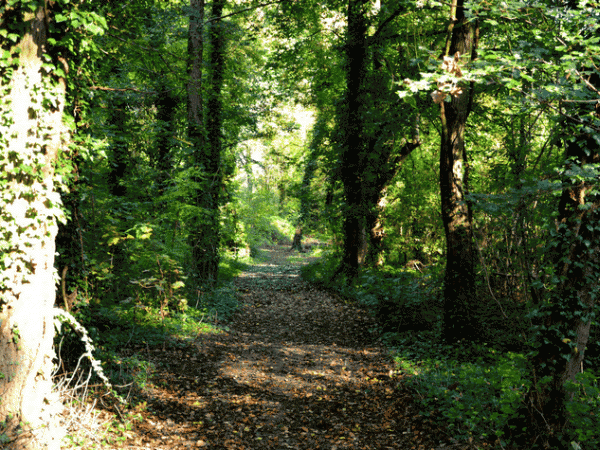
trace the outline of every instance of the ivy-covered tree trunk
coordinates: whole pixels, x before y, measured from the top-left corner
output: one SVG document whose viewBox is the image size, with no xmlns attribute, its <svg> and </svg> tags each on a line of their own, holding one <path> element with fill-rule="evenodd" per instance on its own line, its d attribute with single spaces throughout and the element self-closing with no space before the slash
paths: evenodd
<svg viewBox="0 0 600 450">
<path fill-rule="evenodd" d="M 384 63 L 385 59 L 381 38 L 386 33 L 386 28 L 394 18 L 403 13 L 407 8 L 396 5 L 395 11 L 387 1 L 381 1 L 381 7 L 378 16 L 378 28 L 372 37 L 371 50 L 372 69 L 365 87 L 368 98 L 369 122 L 376 124 L 368 135 L 364 137 L 367 149 L 367 154 L 362 165 L 363 197 L 365 216 L 364 232 L 365 242 L 363 246 L 364 264 L 372 266 L 378 264 L 383 247 L 384 232 L 383 219 L 384 204 L 383 200 L 386 188 L 400 169 L 404 160 L 420 145 L 415 137 L 414 142 L 406 142 L 398 152 L 396 135 L 404 131 L 399 124 L 398 116 L 390 111 L 390 105 L 397 105 L 397 93 L 390 87 L 395 85 L 392 74 Z"/>
<path fill-rule="evenodd" d="M 191 163 L 194 171 L 191 178 L 194 186 L 193 201 L 194 206 L 201 204 L 203 180 L 201 162 L 198 156 L 203 151 L 206 144 L 204 121 L 203 89 L 202 85 L 203 73 L 204 34 L 203 27 L 205 11 L 205 0 L 190 0 L 190 11 L 188 37 L 188 70 L 189 76 L 187 88 L 187 114 L 188 136 L 193 146 L 194 150 Z M 200 247 L 203 230 L 202 214 L 198 210 L 189 220 L 189 244 L 192 251 L 192 275 L 198 276 L 199 272 L 198 261 L 203 256 Z"/>
<path fill-rule="evenodd" d="M 192 245 L 192 264 L 194 273 L 199 279 L 213 282 L 217 280 L 219 259 L 220 229 L 220 194 L 223 187 L 222 148 L 222 104 L 221 93 L 223 84 L 225 65 L 225 36 L 223 24 L 221 17 L 226 0 L 213 0 L 211 11 L 212 18 L 209 33 L 210 45 L 209 60 L 210 72 L 207 90 L 206 141 L 194 153 L 195 164 L 200 176 L 197 190 L 196 200 L 199 216 L 191 233 Z"/>
<path fill-rule="evenodd" d="M 381 250 L 383 237 L 380 202 L 385 188 L 400 169 L 402 161 L 420 144 L 407 142 L 397 153 L 395 134 L 398 128 L 390 118 L 390 105 L 397 103 L 397 94 L 389 87 L 392 83 L 385 67 L 378 39 L 389 23 L 402 12 L 402 7 L 388 15 L 383 4 L 379 18 L 379 27 L 375 35 L 367 38 L 369 2 L 349 0 L 347 13 L 348 21 L 345 52 L 346 66 L 346 84 L 345 101 L 338 114 L 338 134 L 341 147 L 341 167 L 340 172 L 345 198 L 343 233 L 344 237 L 342 262 L 335 275 L 343 273 L 350 279 L 356 276 L 361 265 L 376 264 Z M 369 40 L 374 47 L 369 49 Z"/>
<path fill-rule="evenodd" d="M 598 190 L 600 179 L 600 107 L 597 103 L 592 114 L 583 106 L 578 110 L 579 115 L 595 123 L 571 123 L 573 132 L 568 133 L 562 195 L 559 204 L 558 227 L 553 240 L 554 274 L 558 282 L 546 300 L 539 305 L 536 316 L 538 323 L 535 336 L 535 353 L 530 362 L 533 369 L 533 386 L 528 394 L 526 403 L 528 418 L 526 435 L 530 441 L 539 440 L 545 448 L 566 448 L 572 439 L 577 437 L 569 434 L 566 403 L 573 400 L 574 392 L 567 389 L 568 385 L 582 369 L 592 321 L 597 319 L 597 299 L 600 294 L 600 197 Z M 600 88 L 600 75 L 596 72 L 585 81 L 595 91 Z"/>
<path fill-rule="evenodd" d="M 310 222 L 314 206 L 311 189 L 311 183 L 318 166 L 317 153 L 311 148 L 307 157 L 307 161 L 305 162 L 304 171 L 302 182 L 300 189 L 300 210 L 299 227 L 305 226 Z"/>
<path fill-rule="evenodd" d="M 65 82 L 52 79 L 42 70 L 47 44 L 48 24 L 50 20 L 48 9 L 42 6 L 35 11 L 3 10 L 5 14 L 23 25 L 23 32 L 15 48 L 5 37 L 0 40 L 5 59 L 7 54 L 18 55 L 18 64 L 11 73 L 3 69 L 0 73 L 0 230 L 0 439 L 3 448 L 20 449 L 59 449 L 62 436 L 54 419 L 60 411 L 60 400 L 52 391 L 52 370 L 54 326 L 53 319 L 53 308 L 55 300 L 54 261 L 55 251 L 56 217 L 60 215 L 60 197 L 55 191 L 53 180 L 53 166 L 67 137 L 62 121 L 66 87 Z M 0 15 L 0 23 L 6 24 L 9 19 Z"/>
<path fill-rule="evenodd" d="M 205 143 L 202 87 L 204 42 L 203 29 L 205 4 L 204 0 L 190 0 L 190 11 L 188 35 L 188 71 L 189 77 L 187 87 L 187 96 L 188 136 L 195 148 L 201 148 Z"/>
<path fill-rule="evenodd" d="M 341 136 L 341 176 L 344 188 L 345 201 L 343 231 L 344 238 L 342 263 L 337 272 L 343 273 L 349 278 L 355 278 L 358 272 L 360 250 L 363 246 L 364 221 L 362 181 L 360 175 L 362 170 L 361 163 L 364 151 L 363 133 L 364 122 L 364 94 L 363 90 L 367 63 L 367 49 L 366 36 L 367 26 L 364 8 L 368 3 L 363 0 L 349 0 L 347 13 L 348 21 L 345 52 L 346 58 L 346 97 L 341 116 L 339 135 Z"/>
<path fill-rule="evenodd" d="M 478 328 L 473 310 L 473 302 L 475 294 L 475 255 L 472 226 L 472 215 L 469 203 L 466 199 L 468 176 L 468 166 L 464 138 L 467 119 L 472 107 L 473 93 L 473 85 L 463 84 L 451 93 L 449 101 L 440 100 L 442 129 L 440 159 L 440 183 L 442 216 L 446 235 L 447 261 L 444 282 L 444 323 L 443 334 L 447 342 L 456 342 L 462 339 L 471 340 L 477 338 Z M 463 58 L 475 58 L 478 33 L 477 21 L 465 17 L 464 0 L 454 0 L 451 15 L 454 19 L 446 50 L 445 62 L 447 71 L 456 77 L 460 77 L 460 62 Z"/>
</svg>

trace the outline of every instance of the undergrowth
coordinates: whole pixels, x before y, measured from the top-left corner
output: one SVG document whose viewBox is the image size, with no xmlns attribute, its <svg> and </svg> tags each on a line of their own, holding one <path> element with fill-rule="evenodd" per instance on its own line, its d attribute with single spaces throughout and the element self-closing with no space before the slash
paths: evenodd
<svg viewBox="0 0 600 450">
<path fill-rule="evenodd" d="M 56 338 L 55 345 L 58 356 L 55 384 L 67 408 L 65 427 L 68 431 L 67 444 L 72 448 L 102 448 L 111 447 L 127 439 L 132 422 L 139 419 L 139 409 L 143 407 L 144 392 L 153 386 L 156 368 L 146 356 L 146 350 L 152 348 L 181 348 L 191 345 L 201 334 L 220 333 L 226 327 L 223 323 L 237 308 L 235 292 L 230 283 L 224 283 L 217 288 L 200 293 L 191 306 L 166 311 L 149 299 L 140 298 L 134 299 L 130 298 L 117 305 L 99 306 L 89 306 L 74 313 L 78 321 L 84 325 L 95 346 L 94 358 L 102 362 L 102 368 L 114 388 L 115 395 L 120 401 L 108 400 L 104 387 L 97 383 L 98 377 L 92 370 L 90 362 L 80 356 L 86 351 L 79 337 L 69 326 L 63 326 Z M 240 264 L 236 263 L 224 266 L 232 278 Z M 97 403 L 101 398 L 104 404 L 103 408 L 97 408 Z"/>
<path fill-rule="evenodd" d="M 431 345 L 430 336 L 420 336 L 424 345 L 416 346 L 415 339 L 406 339 L 405 346 L 399 346 L 391 350 L 399 373 L 411 375 L 406 380 L 416 393 L 423 415 L 441 417 L 448 425 L 448 432 L 457 440 L 467 440 L 490 441 L 503 444 L 510 420 L 514 417 L 529 387 L 525 357 L 521 354 L 509 353 L 504 354 L 484 346 L 477 348 L 446 346 L 440 343 Z M 481 355 L 473 360 L 473 352 Z"/>
</svg>

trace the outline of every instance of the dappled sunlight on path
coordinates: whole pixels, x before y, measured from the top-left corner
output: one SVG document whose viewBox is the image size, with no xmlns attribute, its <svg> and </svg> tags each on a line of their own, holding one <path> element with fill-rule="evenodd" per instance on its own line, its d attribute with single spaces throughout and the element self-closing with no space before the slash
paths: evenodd
<svg viewBox="0 0 600 450">
<path fill-rule="evenodd" d="M 241 306 L 223 334 L 198 336 L 196 345 L 178 352 L 157 351 L 154 358 L 163 380 L 145 393 L 153 418 L 138 426 L 138 446 L 128 448 L 290 449 L 412 449 L 451 448 L 450 443 L 436 430 L 430 419 L 419 416 L 411 393 L 403 386 L 401 377 L 393 372 L 391 364 L 370 333 L 372 319 L 360 309 L 343 303 L 303 282 L 297 274 L 303 261 L 288 262 L 287 246 L 263 252 L 264 261 L 253 267 L 236 281 Z"/>
</svg>

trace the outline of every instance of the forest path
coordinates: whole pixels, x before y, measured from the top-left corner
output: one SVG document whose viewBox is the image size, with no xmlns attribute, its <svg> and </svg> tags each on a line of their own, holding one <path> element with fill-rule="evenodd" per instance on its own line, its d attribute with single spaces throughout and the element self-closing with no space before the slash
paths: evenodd
<svg viewBox="0 0 600 450">
<path fill-rule="evenodd" d="M 372 318 L 355 306 L 344 304 L 301 280 L 298 269 L 311 258 L 289 250 L 288 245 L 262 248 L 263 262 L 250 268 L 235 282 L 239 293 L 240 308 L 228 325 L 229 331 L 220 334 L 199 336 L 196 344 L 173 355 L 173 351 L 155 354 L 155 359 L 162 368 L 163 387 L 153 387 L 148 396 L 148 409 L 145 421 L 135 427 L 136 439 L 127 448 L 177 449 L 194 448 L 221 449 L 379 449 L 427 449 L 452 447 L 436 424 L 419 416 L 411 393 L 403 387 L 401 378 L 392 374 L 393 368 L 383 349 L 376 346 L 368 330 L 372 325 Z"/>
</svg>

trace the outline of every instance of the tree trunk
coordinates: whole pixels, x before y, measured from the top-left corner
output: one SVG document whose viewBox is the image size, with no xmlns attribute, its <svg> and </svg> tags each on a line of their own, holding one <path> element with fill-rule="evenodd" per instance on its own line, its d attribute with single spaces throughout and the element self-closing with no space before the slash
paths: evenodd
<svg viewBox="0 0 600 450">
<path fill-rule="evenodd" d="M 205 4 L 204 0 L 190 0 L 190 11 L 188 38 L 188 70 L 189 76 L 187 88 L 188 100 L 187 104 L 188 126 L 188 136 L 193 144 L 197 148 L 202 148 L 205 141 L 203 107 L 202 91 L 203 57 L 204 38 L 203 33 L 204 14 Z"/>
<path fill-rule="evenodd" d="M 345 199 L 343 233 L 344 237 L 342 262 L 336 274 L 343 273 L 351 280 L 358 275 L 359 256 L 364 226 L 364 215 L 362 197 L 361 162 L 364 152 L 363 132 L 364 94 L 363 90 L 367 63 L 367 49 L 366 36 L 367 26 L 364 9 L 366 2 L 362 0 L 349 0 L 347 13 L 348 23 L 346 42 L 346 100 L 341 117 L 342 154 L 341 159 L 342 164 L 341 175 L 344 188 Z"/>
<path fill-rule="evenodd" d="M 201 189 L 197 190 L 196 205 L 201 214 L 192 233 L 192 263 L 195 275 L 201 280 L 212 282 L 216 282 L 218 274 L 220 234 L 220 195 L 223 184 L 223 169 L 221 164 L 222 142 L 222 102 L 221 93 L 223 84 L 225 65 L 225 36 L 223 24 L 221 17 L 226 0 L 214 0 L 211 8 L 212 22 L 209 33 L 210 43 L 210 81 L 207 92 L 206 143 L 195 152 L 195 166 L 204 173 L 200 183 Z"/>
<path fill-rule="evenodd" d="M 377 265 L 383 247 L 384 229 L 383 225 L 384 195 L 386 188 L 400 169 L 404 160 L 421 144 L 416 138 L 414 142 L 406 143 L 401 149 L 398 155 L 392 157 L 393 144 L 389 145 L 382 145 L 379 150 L 375 149 L 374 140 L 370 144 L 372 161 L 365 179 L 363 199 L 365 215 L 365 227 L 364 234 L 365 238 L 363 262 L 368 265 Z"/>
<path fill-rule="evenodd" d="M 188 136 L 194 147 L 194 153 L 192 163 L 194 170 L 191 181 L 195 184 L 194 203 L 195 207 L 201 204 L 203 192 L 202 161 L 198 156 L 203 152 L 206 144 L 206 137 L 204 125 L 204 114 L 202 78 L 203 74 L 204 33 L 203 29 L 205 4 L 204 0 L 190 0 L 191 11 L 189 20 L 188 43 L 188 67 L 189 77 L 187 91 Z M 198 278 L 201 268 L 198 263 L 204 256 L 200 248 L 204 223 L 203 223 L 201 211 L 197 211 L 189 222 L 189 244 L 192 250 L 192 275 Z"/>
<path fill-rule="evenodd" d="M 303 236 L 302 233 L 302 228 L 298 227 L 295 232 L 292 245 L 290 249 L 291 250 L 298 250 L 299 252 L 303 252 L 302 241 Z"/>
<path fill-rule="evenodd" d="M 472 215 L 469 203 L 465 198 L 467 193 L 468 169 L 464 139 L 466 122 L 472 105 L 473 95 L 473 86 L 463 84 L 460 91 L 452 93 L 450 101 L 440 100 L 442 128 L 440 159 L 440 181 L 442 216 L 445 229 L 447 245 L 447 263 L 444 282 L 444 337 L 447 342 L 456 342 L 462 339 L 475 340 L 478 336 L 478 327 L 473 309 L 473 301 L 475 294 L 475 257 L 472 226 Z M 448 42 L 445 59 L 449 69 L 455 76 L 459 76 L 459 58 L 469 54 L 471 59 L 475 59 L 478 34 L 477 21 L 469 21 L 465 15 L 464 0 L 453 0 L 453 15 L 455 19 L 451 25 L 451 37 Z"/>
<path fill-rule="evenodd" d="M 48 8 L 41 7 L 35 12 L 23 12 L 24 34 L 17 46 L 20 50 L 19 63 L 7 85 L 0 78 L 0 98 L 3 104 L 0 110 L 0 134 L 3 138 L 0 166 L 3 180 L 0 204 L 0 235 L 5 237 L 0 249 L 0 421 L 6 421 L 1 433 L 12 440 L 7 447 L 13 449 L 59 449 L 62 436 L 54 419 L 60 411 L 60 400 L 52 392 L 53 326 L 53 308 L 55 300 L 54 265 L 57 208 L 61 199 L 54 190 L 52 169 L 60 148 L 66 146 L 67 133 L 62 123 L 66 84 L 63 79 L 58 83 L 42 75 L 41 68 L 47 43 Z M 4 39 L 1 50 L 13 51 Z"/>
<path fill-rule="evenodd" d="M 375 42 L 370 58 L 367 40 L 368 21 L 367 17 L 368 1 L 350 0 L 348 4 L 348 24 L 346 40 L 346 100 L 342 110 L 338 115 L 339 125 L 338 133 L 342 150 L 340 175 L 343 183 L 345 200 L 343 233 L 344 237 L 342 262 L 335 275 L 344 273 L 349 280 L 357 276 L 360 265 L 377 263 L 383 238 L 380 203 L 384 189 L 401 167 L 401 163 L 419 143 L 406 143 L 397 156 L 393 156 L 397 148 L 394 136 L 393 123 L 384 116 L 387 106 L 396 101 L 396 94 L 388 88 L 389 80 L 382 62 L 382 53 Z M 381 15 L 379 23 L 381 32 L 390 19 Z M 372 65 L 371 76 L 366 80 L 370 61 Z"/>
<path fill-rule="evenodd" d="M 300 189 L 300 211 L 299 226 L 306 226 L 311 222 L 314 205 L 314 200 L 311 191 L 311 184 L 318 167 L 318 152 L 323 140 L 324 134 L 324 129 L 327 125 L 323 114 L 319 113 L 313 129 L 313 134 L 304 166 L 304 170 L 303 177 Z"/>
</svg>

